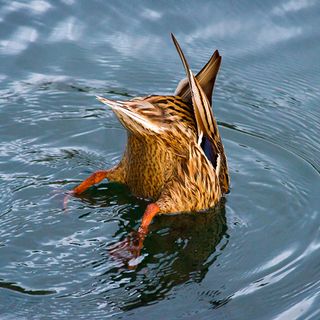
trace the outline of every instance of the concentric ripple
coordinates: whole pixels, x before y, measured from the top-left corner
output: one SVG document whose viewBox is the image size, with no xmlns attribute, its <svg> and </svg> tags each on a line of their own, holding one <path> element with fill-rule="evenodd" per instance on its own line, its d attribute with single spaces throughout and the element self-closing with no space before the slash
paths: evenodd
<svg viewBox="0 0 320 320">
<path fill-rule="evenodd" d="M 320 205 L 319 74 L 318 18 L 320 8 L 316 1 L 270 1 L 258 4 L 249 1 L 212 3 L 207 1 L 163 3 L 139 1 L 132 5 L 128 3 L 95 1 L 90 2 L 33 0 L 28 2 L 12 1 L 0 5 L 0 224 L 0 307 L 1 319 L 84 319 L 196 319 L 319 319 L 320 266 Z M 141 259 L 135 269 L 129 269 L 109 255 L 108 246 L 121 240 L 138 227 L 148 201 L 135 198 L 125 186 L 105 181 L 76 198 L 70 199 L 67 211 L 62 206 L 64 193 L 94 171 L 110 167 L 119 162 L 126 143 L 126 134 L 113 113 L 95 100 L 95 94 L 121 99 L 152 93 L 171 94 L 184 73 L 169 37 L 170 31 L 176 34 L 195 72 L 207 61 L 217 47 L 224 58 L 214 94 L 214 112 L 217 117 L 228 158 L 232 182 L 231 191 L 217 207 L 205 213 L 162 216 L 156 218 L 146 239 Z"/>
</svg>

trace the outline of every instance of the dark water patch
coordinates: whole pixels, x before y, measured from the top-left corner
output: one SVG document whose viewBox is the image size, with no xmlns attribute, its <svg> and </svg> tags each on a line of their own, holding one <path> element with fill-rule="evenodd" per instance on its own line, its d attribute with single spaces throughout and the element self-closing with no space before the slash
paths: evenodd
<svg viewBox="0 0 320 320">
<path fill-rule="evenodd" d="M 46 295 L 50 295 L 56 293 L 56 291 L 44 290 L 36 290 L 28 289 L 21 287 L 15 283 L 7 282 L 0 280 L 0 288 L 4 288 L 5 289 L 15 291 L 24 294 L 29 295 L 33 295 L 37 296 L 37 295 L 41 296 Z"/>
</svg>

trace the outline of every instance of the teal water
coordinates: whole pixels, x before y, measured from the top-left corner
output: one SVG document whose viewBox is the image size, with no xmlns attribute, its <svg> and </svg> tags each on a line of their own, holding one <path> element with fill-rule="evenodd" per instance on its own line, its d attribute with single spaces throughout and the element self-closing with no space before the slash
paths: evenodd
<svg viewBox="0 0 320 320">
<path fill-rule="evenodd" d="M 0 1 L 0 319 L 7 319 L 236 319 L 320 319 L 320 206 L 319 113 L 320 89 L 319 2 L 311 0 L 286 0 L 255 3 L 251 1 L 161 1 L 34 1 Z M 199 70 L 216 48 L 224 58 L 216 86 L 213 103 L 228 158 L 232 182 L 231 191 L 218 207 L 204 214 L 175 215 L 155 218 L 142 251 L 142 262 L 132 271 L 110 257 L 107 248 L 138 227 L 147 202 L 132 196 L 125 186 L 105 182 L 91 189 L 82 196 L 71 200 L 67 212 L 63 211 L 61 190 L 69 190 L 95 170 L 107 168 L 119 162 L 126 143 L 126 133 L 111 111 L 95 100 L 95 94 L 121 99 L 150 94 L 172 94 L 184 71 L 170 38 L 170 31 L 178 38 L 194 71 Z"/>
</svg>

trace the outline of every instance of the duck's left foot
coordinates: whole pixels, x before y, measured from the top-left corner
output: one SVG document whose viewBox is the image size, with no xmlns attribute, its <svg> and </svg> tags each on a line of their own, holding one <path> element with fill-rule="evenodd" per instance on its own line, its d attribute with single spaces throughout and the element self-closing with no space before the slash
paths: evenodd
<svg viewBox="0 0 320 320">
<path fill-rule="evenodd" d="M 143 243 L 145 238 L 145 234 L 142 234 L 138 232 L 132 232 L 123 240 L 119 242 L 108 247 L 108 250 L 110 254 L 115 260 L 120 261 L 126 265 L 130 268 L 134 268 L 140 263 L 142 259 L 141 254 L 141 250 L 143 247 Z"/>
<path fill-rule="evenodd" d="M 126 264 L 130 268 L 135 268 L 141 261 L 141 250 L 143 247 L 144 240 L 148 232 L 149 226 L 153 218 L 160 210 L 159 206 L 155 203 L 150 203 L 147 207 L 145 212 L 143 216 L 141 224 L 137 232 L 133 232 L 127 236 L 124 240 L 117 243 L 109 247 L 109 251 L 111 256 L 117 260 L 119 260 Z"/>
<path fill-rule="evenodd" d="M 63 201 L 63 210 L 67 210 L 68 200 L 69 202 L 70 197 L 74 196 L 75 194 L 73 190 L 71 191 L 67 191 L 65 194 Z"/>
</svg>

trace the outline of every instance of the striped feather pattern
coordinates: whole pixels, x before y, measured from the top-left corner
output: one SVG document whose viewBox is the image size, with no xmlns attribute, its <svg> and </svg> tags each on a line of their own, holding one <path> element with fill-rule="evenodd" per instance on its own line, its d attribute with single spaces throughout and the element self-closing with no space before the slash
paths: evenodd
<svg viewBox="0 0 320 320">
<path fill-rule="evenodd" d="M 154 199 L 160 208 L 160 213 L 180 212 L 206 209 L 215 205 L 220 199 L 222 194 L 228 190 L 229 182 L 227 163 L 217 124 L 213 114 L 210 101 L 215 78 L 221 62 L 221 58 L 217 50 L 195 78 L 191 71 L 182 51 L 174 36 L 173 39 L 186 71 L 188 80 L 180 83 L 177 89 L 178 95 L 170 96 L 158 96 L 154 95 L 135 98 L 128 101 L 117 101 L 100 97 L 97 97 L 99 101 L 110 106 L 128 132 L 128 143 L 122 159 L 113 170 L 112 180 L 127 184 L 136 196 Z"/>
<path fill-rule="evenodd" d="M 183 53 L 179 44 L 173 34 L 172 38 L 181 59 L 186 72 L 189 84 L 189 89 L 191 93 L 191 98 L 197 125 L 198 139 L 199 144 L 201 145 L 203 136 L 209 140 L 211 145 L 211 150 L 208 149 L 207 156 L 210 154 L 212 165 L 217 166 L 217 158 L 220 154 L 221 160 L 221 169 L 219 177 L 221 188 L 223 192 L 228 192 L 230 181 L 228 171 L 227 162 L 218 127 L 209 101 L 207 95 L 209 92 L 211 97 L 213 85 L 214 85 L 215 79 L 221 63 L 221 56 L 219 59 L 218 53 L 213 55 L 212 57 L 203 69 L 198 74 L 200 80 L 206 79 L 204 85 L 207 90 L 206 94 L 197 78 L 193 74 Z M 210 72 L 217 72 L 212 75 L 213 79 L 211 83 L 208 79 Z"/>
</svg>

